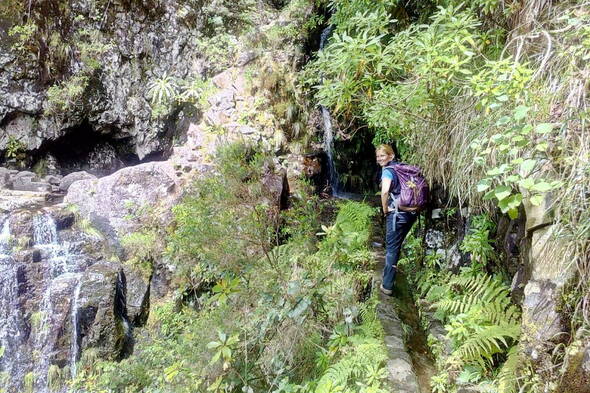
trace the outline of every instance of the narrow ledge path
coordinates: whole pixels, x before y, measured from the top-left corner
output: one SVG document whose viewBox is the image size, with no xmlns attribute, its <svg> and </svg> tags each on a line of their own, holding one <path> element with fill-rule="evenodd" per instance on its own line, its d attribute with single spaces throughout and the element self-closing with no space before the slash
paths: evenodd
<svg viewBox="0 0 590 393">
<path fill-rule="evenodd" d="M 388 384 L 391 392 L 400 393 L 430 393 L 430 378 L 435 372 L 435 368 L 426 347 L 426 339 L 419 325 L 417 313 L 411 297 L 409 293 L 405 293 L 408 289 L 407 282 L 404 277 L 397 277 L 397 285 L 393 297 L 385 295 L 379 290 L 382 276 L 384 256 L 384 251 L 382 247 L 374 247 L 375 257 L 378 262 L 373 275 L 373 290 L 377 291 L 380 301 L 377 308 L 377 313 L 385 333 L 384 339 L 388 352 L 388 360 L 386 365 Z"/>
</svg>

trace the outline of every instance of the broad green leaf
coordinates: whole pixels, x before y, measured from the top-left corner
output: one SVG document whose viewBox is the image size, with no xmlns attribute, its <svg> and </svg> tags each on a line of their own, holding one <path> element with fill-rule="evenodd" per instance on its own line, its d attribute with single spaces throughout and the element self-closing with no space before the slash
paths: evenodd
<svg viewBox="0 0 590 393">
<path fill-rule="evenodd" d="M 495 190 L 491 190 L 484 194 L 483 199 L 485 200 L 489 200 L 493 199 L 495 194 L 494 191 Z"/>
<path fill-rule="evenodd" d="M 509 217 L 512 219 L 517 219 L 519 214 L 518 211 L 518 209 L 514 208 L 513 208 L 508 211 L 508 212 Z"/>
<path fill-rule="evenodd" d="M 521 169 L 525 172 L 527 173 L 531 171 L 535 166 L 537 162 L 537 160 L 531 159 L 526 159 L 521 165 Z"/>
<path fill-rule="evenodd" d="M 511 118 L 507 116 L 503 116 L 495 123 L 498 125 L 503 125 L 508 124 L 511 120 Z"/>
<path fill-rule="evenodd" d="M 222 353 L 223 352 L 219 351 L 217 352 L 216 352 L 210 362 L 210 364 L 214 364 L 215 363 L 220 359 Z"/>
<path fill-rule="evenodd" d="M 491 141 L 495 143 L 499 143 L 504 137 L 503 134 L 495 134 L 490 137 Z"/>
<path fill-rule="evenodd" d="M 538 144 L 535 147 L 536 150 L 539 151 L 543 152 L 547 151 L 548 147 L 548 143 L 546 142 L 542 142 Z"/>
<path fill-rule="evenodd" d="M 508 213 L 506 212 L 510 209 L 509 208 L 508 198 L 502 199 L 504 200 L 499 201 L 498 206 L 502 212 L 503 213 Z"/>
<path fill-rule="evenodd" d="M 511 183 L 515 183 L 519 181 L 520 177 L 516 175 L 511 175 L 506 178 L 506 182 Z"/>
<path fill-rule="evenodd" d="M 531 204 L 535 206 L 540 206 L 543 201 L 543 195 L 537 194 L 535 195 L 533 195 L 530 199 Z"/>
<path fill-rule="evenodd" d="M 526 178 L 522 180 L 519 183 L 520 186 L 528 190 L 530 190 L 534 185 L 534 180 L 530 178 Z"/>
<path fill-rule="evenodd" d="M 477 191 L 479 192 L 483 192 L 489 189 L 490 185 L 490 181 L 488 179 L 484 179 L 480 181 L 477 186 Z"/>
<path fill-rule="evenodd" d="M 521 135 L 526 135 L 530 134 L 530 133 L 533 129 L 532 125 L 528 124 L 524 126 L 520 132 Z"/>
<path fill-rule="evenodd" d="M 512 159 L 512 164 L 516 165 L 521 164 L 525 161 L 524 160 L 523 158 L 517 158 L 513 160 Z"/>
<path fill-rule="evenodd" d="M 542 124 L 538 124 L 535 128 L 535 132 L 540 134 L 544 134 L 549 133 L 553 130 L 554 126 L 554 124 L 550 123 L 540 123 Z"/>
<path fill-rule="evenodd" d="M 218 331 L 218 335 L 220 339 L 220 341 L 224 343 L 226 341 L 227 337 L 227 336 L 224 332 L 220 331 Z"/>
<path fill-rule="evenodd" d="M 502 173 L 498 166 L 496 167 L 491 169 L 486 172 L 486 175 L 491 176 L 497 176 L 501 174 Z"/>
<path fill-rule="evenodd" d="M 505 102 L 509 100 L 509 97 L 506 95 L 503 95 L 496 97 L 497 100 L 501 102 Z"/>
<path fill-rule="evenodd" d="M 207 344 L 207 348 L 209 349 L 213 349 L 218 347 L 222 345 L 222 343 L 214 341 L 215 342 L 211 342 Z"/>
<path fill-rule="evenodd" d="M 545 181 L 541 181 L 537 183 L 532 187 L 532 190 L 537 191 L 542 193 L 550 190 L 554 188 L 550 184 Z"/>
<path fill-rule="evenodd" d="M 512 189 L 513 188 L 506 186 L 499 186 L 494 189 L 494 194 L 496 198 L 500 201 L 504 200 L 506 198 L 511 195 Z"/>
<path fill-rule="evenodd" d="M 508 205 L 510 209 L 516 209 L 521 205 L 523 197 L 522 198 L 522 194 L 518 193 L 513 195 L 509 198 Z"/>
<path fill-rule="evenodd" d="M 530 109 L 529 107 L 523 106 L 521 105 L 516 108 L 514 112 L 514 118 L 517 120 L 521 120 L 523 119 L 527 116 L 528 112 Z"/>
</svg>

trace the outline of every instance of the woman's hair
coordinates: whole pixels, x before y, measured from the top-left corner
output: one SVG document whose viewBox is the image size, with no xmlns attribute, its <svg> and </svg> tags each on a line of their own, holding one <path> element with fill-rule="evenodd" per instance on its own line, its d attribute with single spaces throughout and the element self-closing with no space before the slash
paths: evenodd
<svg viewBox="0 0 590 393">
<path fill-rule="evenodd" d="M 376 149 L 376 151 L 382 151 L 389 155 L 390 154 L 394 156 L 395 160 L 401 160 L 401 156 L 395 142 L 390 143 L 392 144 L 383 144 L 379 145 Z"/>
<path fill-rule="evenodd" d="M 393 155 L 395 156 L 393 148 L 390 145 L 386 144 L 380 144 L 376 149 L 377 152 L 381 151 L 389 155 Z"/>
</svg>

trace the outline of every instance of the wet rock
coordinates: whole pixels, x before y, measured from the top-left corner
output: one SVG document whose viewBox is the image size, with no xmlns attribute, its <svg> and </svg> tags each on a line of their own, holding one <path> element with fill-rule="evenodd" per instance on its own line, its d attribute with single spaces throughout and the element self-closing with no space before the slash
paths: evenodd
<svg viewBox="0 0 590 393">
<path fill-rule="evenodd" d="M 523 313 L 523 327 L 527 333 L 524 341 L 528 343 L 527 350 L 530 353 L 539 346 L 544 346 L 544 343 L 553 340 L 558 342 L 565 337 L 560 337 L 560 333 L 564 330 L 562 318 L 556 308 L 555 299 L 557 292 L 555 283 L 547 280 L 530 280 L 527 284 L 524 291 L 524 301 L 522 305 Z"/>
<path fill-rule="evenodd" d="M 75 290 L 78 278 L 76 275 L 63 275 L 52 281 L 49 291 L 51 298 L 51 302 L 50 313 L 51 323 L 46 325 L 49 329 L 47 341 L 44 346 L 44 352 L 51 352 L 50 364 L 55 364 L 60 367 L 64 367 L 69 363 L 70 355 L 71 323 L 71 305 Z"/>
<path fill-rule="evenodd" d="M 27 178 L 20 178 L 22 179 L 12 181 L 12 189 L 19 191 L 42 192 L 50 192 L 53 190 L 50 184 L 42 182 L 34 182 Z"/>
<path fill-rule="evenodd" d="M 274 167 L 267 162 L 263 169 L 263 175 L 261 181 L 263 188 L 263 194 L 267 200 L 271 207 L 275 207 L 279 210 L 287 208 L 289 195 L 289 187 L 286 172 L 285 170 L 281 170 L 277 171 Z"/>
<path fill-rule="evenodd" d="M 61 176 L 53 175 L 47 175 L 43 180 L 43 182 L 48 183 L 52 185 L 56 185 L 59 186 L 60 183 L 62 178 Z"/>
<path fill-rule="evenodd" d="M 77 301 L 77 314 L 80 348 L 84 350 L 91 348 L 95 348 L 101 358 L 112 360 L 118 359 L 123 349 L 121 339 L 122 331 L 121 320 L 115 313 L 116 295 L 120 265 L 104 262 L 99 262 L 86 270 L 81 279 L 79 294 Z"/>
<path fill-rule="evenodd" d="M 428 230 L 425 241 L 426 242 L 426 246 L 431 249 L 438 249 L 443 247 L 444 245 L 444 234 L 442 231 L 434 230 Z"/>
<path fill-rule="evenodd" d="M 27 64 L 23 61 L 16 61 L 8 46 L 0 47 L 0 60 L 3 64 L 0 71 L 0 151 L 5 149 L 10 137 L 19 140 L 28 151 L 38 150 L 42 146 L 46 146 L 75 131 L 76 127 L 87 121 L 97 133 L 108 135 L 114 140 L 128 139 L 135 152 L 141 159 L 151 153 L 165 151 L 169 146 L 172 135 L 166 131 L 165 123 L 170 119 L 153 119 L 146 92 L 148 81 L 168 71 L 176 78 L 185 78 L 190 75 L 200 76 L 209 65 L 198 66 L 202 51 L 198 50 L 197 30 L 204 22 L 197 10 L 192 13 L 193 20 L 189 23 L 184 22 L 179 10 L 184 6 L 175 0 L 161 3 L 161 8 L 156 15 L 149 16 L 139 7 L 132 12 L 105 13 L 105 19 L 92 17 L 88 0 L 72 2 L 73 14 L 81 16 L 74 24 L 66 15 L 63 22 L 72 27 L 71 36 L 77 35 L 77 30 L 98 31 L 104 27 L 109 31 L 108 39 L 113 41 L 100 60 L 101 70 L 95 75 L 82 100 L 74 107 L 53 118 L 43 113 L 46 93 L 40 86 L 50 86 L 44 81 L 38 80 L 38 74 L 26 71 L 35 68 L 35 64 Z M 64 75 L 70 75 L 84 67 L 83 60 L 74 55 Z M 170 117 L 175 116 L 172 110 Z"/>
<path fill-rule="evenodd" d="M 11 211 L 21 209 L 35 209 L 45 204 L 48 194 L 47 192 L 35 192 L 17 191 L 5 189 L 0 189 L 0 211 Z"/>
<path fill-rule="evenodd" d="M 67 192 L 70 187 L 74 182 L 82 180 L 92 180 L 97 179 L 97 177 L 84 171 L 77 171 L 79 172 L 74 172 L 67 175 L 60 180 L 59 185 L 59 189 L 63 192 Z"/>
<path fill-rule="evenodd" d="M 49 214 L 53 219 L 55 223 L 57 231 L 61 231 L 70 228 L 74 224 L 75 220 L 75 215 L 73 211 L 68 210 L 65 205 L 61 204 L 62 205 L 57 205 L 48 210 Z"/>
</svg>

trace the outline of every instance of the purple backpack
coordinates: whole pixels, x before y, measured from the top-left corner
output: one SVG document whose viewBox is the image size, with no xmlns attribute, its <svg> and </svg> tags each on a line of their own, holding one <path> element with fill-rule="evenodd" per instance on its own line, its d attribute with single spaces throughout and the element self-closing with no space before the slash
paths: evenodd
<svg viewBox="0 0 590 393">
<path fill-rule="evenodd" d="M 421 169 L 416 166 L 414 166 L 402 163 L 397 163 L 384 168 L 393 170 L 396 174 L 398 178 L 400 186 L 400 193 L 396 198 L 392 193 L 390 194 L 395 203 L 395 204 L 400 211 L 407 211 L 414 212 L 419 211 L 427 206 L 429 188 L 427 183 L 422 174 Z"/>
</svg>

